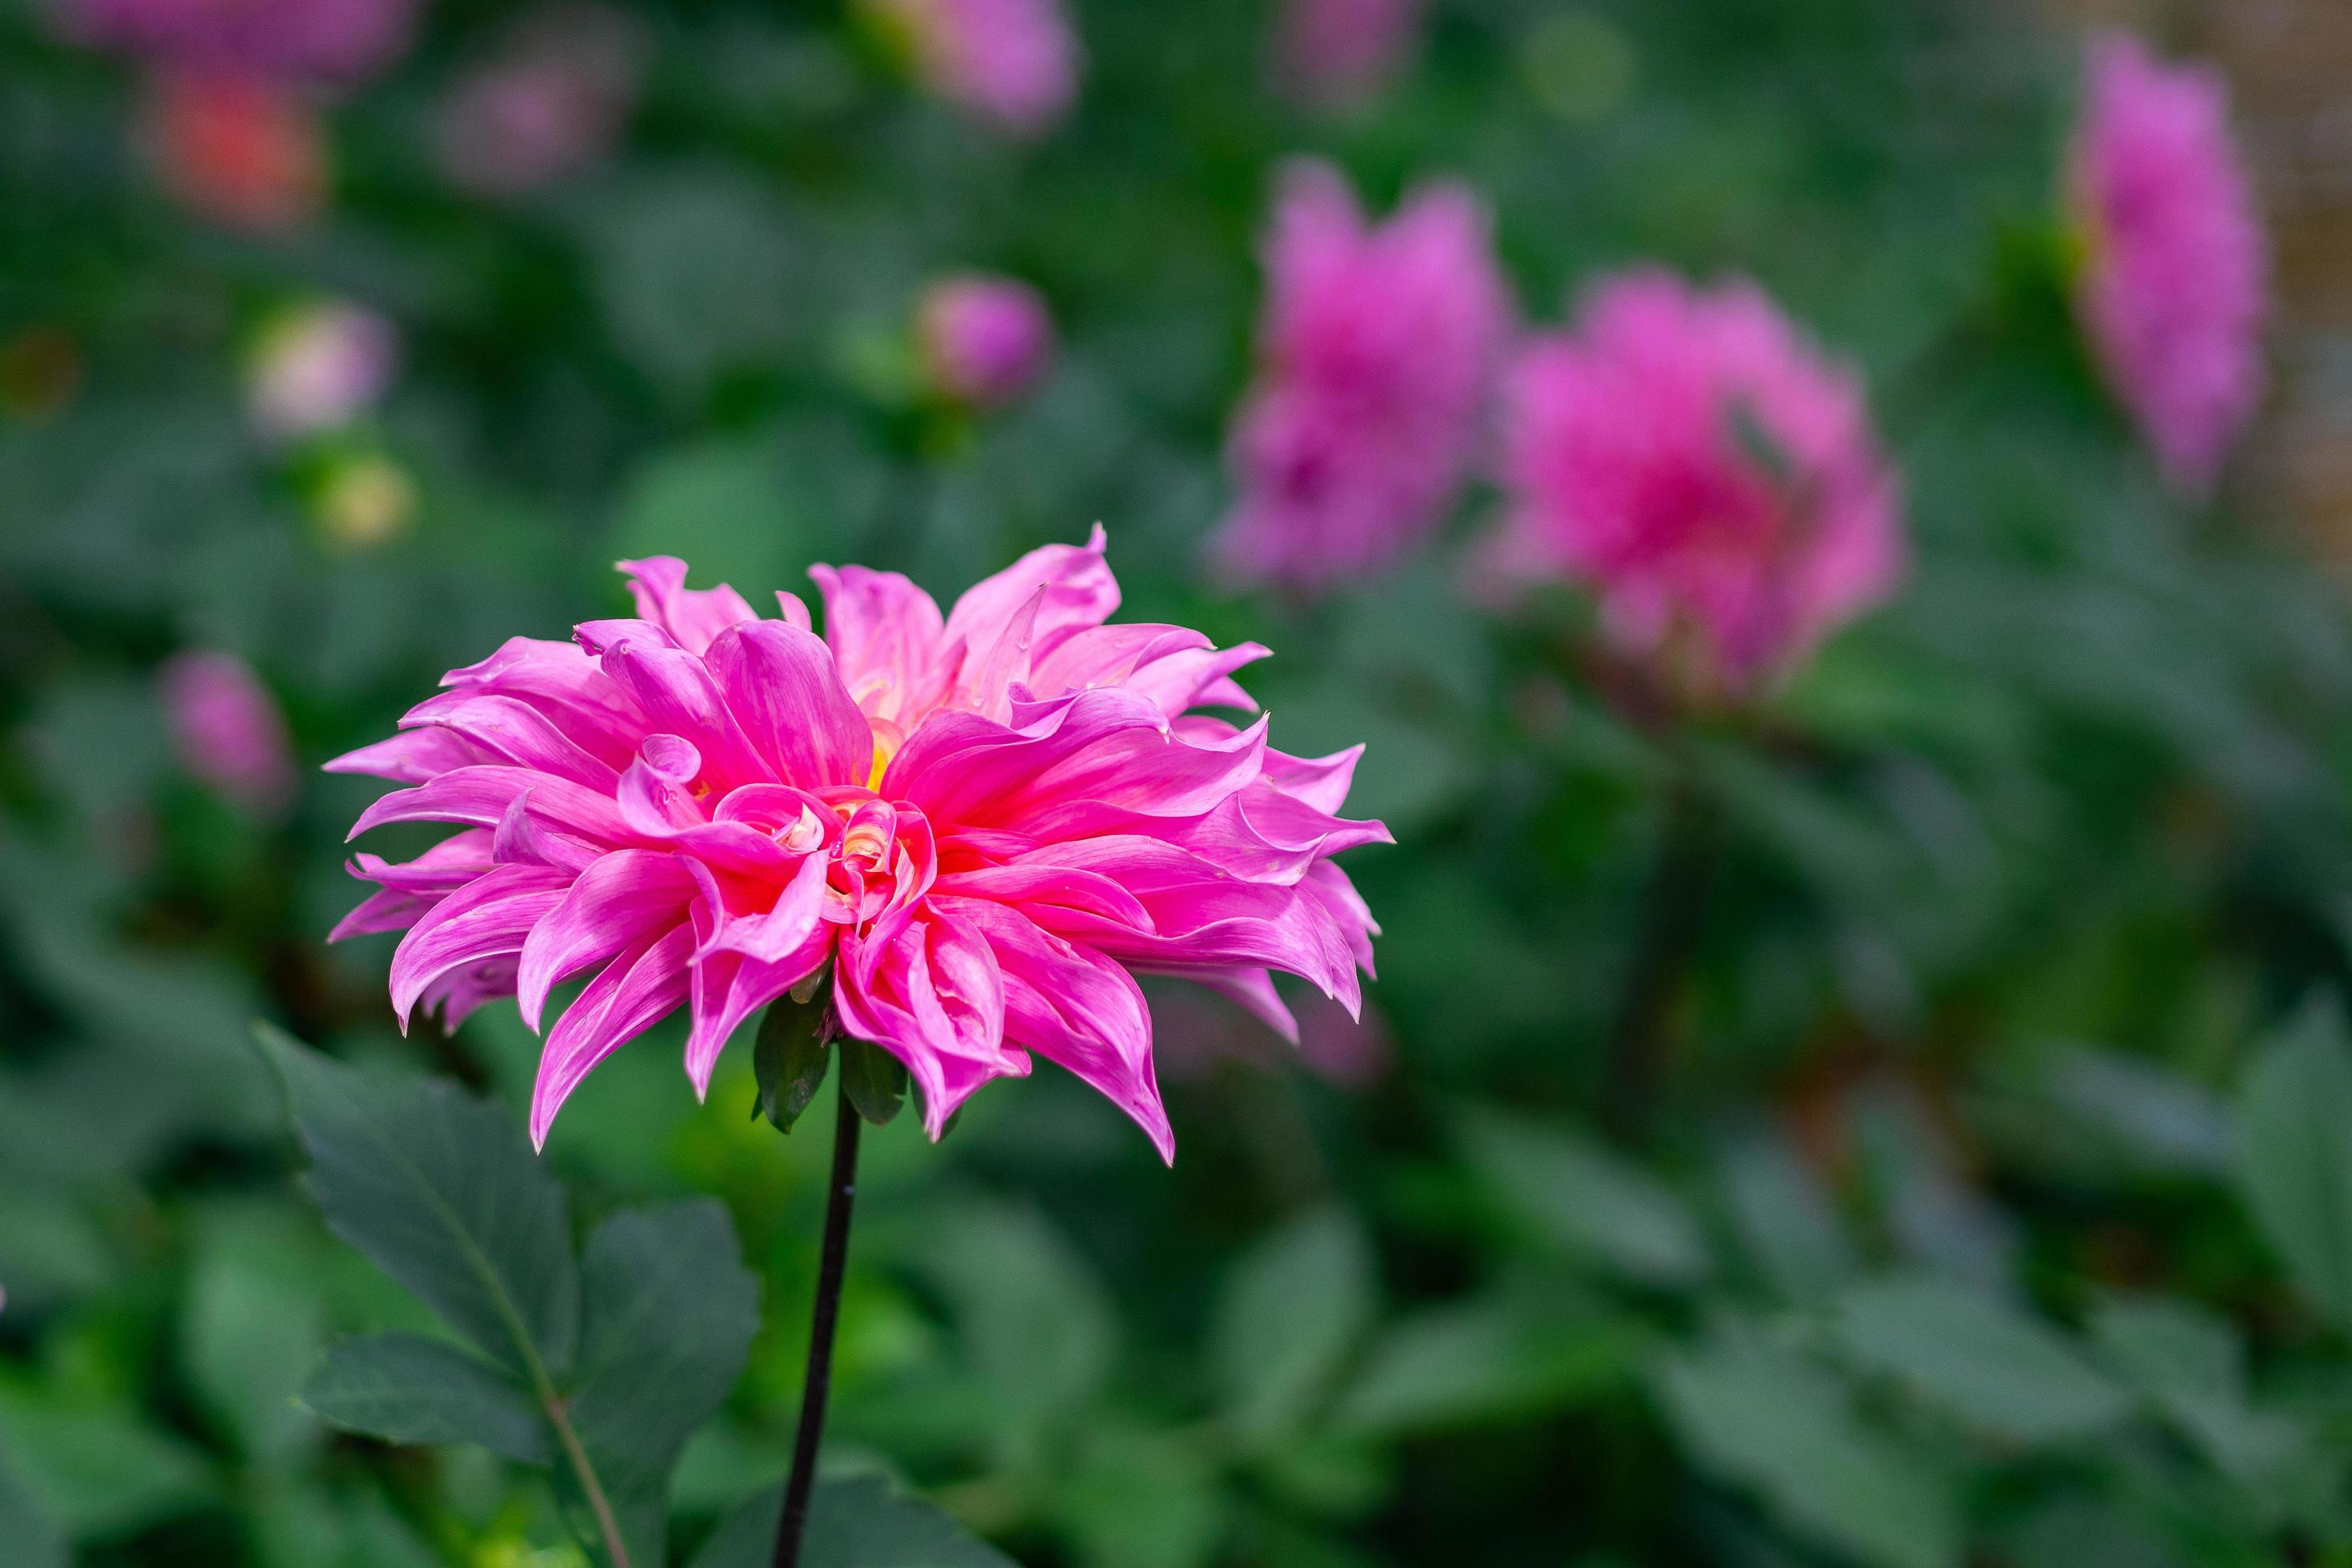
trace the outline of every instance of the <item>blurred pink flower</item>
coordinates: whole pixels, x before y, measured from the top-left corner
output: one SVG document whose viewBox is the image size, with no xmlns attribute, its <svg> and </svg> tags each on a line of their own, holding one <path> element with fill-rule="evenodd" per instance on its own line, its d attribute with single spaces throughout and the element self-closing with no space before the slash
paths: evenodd
<svg viewBox="0 0 2352 1568">
<path fill-rule="evenodd" d="M 398 363 L 398 339 L 391 324 L 377 313 L 347 304 L 329 303 L 302 308 L 283 317 L 266 330 L 256 349 L 249 377 L 248 404 L 254 426 L 268 437 L 281 439 L 344 426 L 380 397 L 389 384 Z"/>
<path fill-rule="evenodd" d="M 541 188 L 599 160 L 617 143 L 636 95 L 638 36 L 631 20 L 619 11 L 583 1 L 547 5 L 526 16 L 497 55 L 463 76 L 440 110 L 436 134 L 441 163 L 455 184 L 479 195 L 509 196 Z"/>
<path fill-rule="evenodd" d="M 1040 134 L 1064 116 L 1076 94 L 1080 50 L 1058 0 L 866 0 L 866 8 L 906 48 L 916 75 L 929 90 L 1018 136 Z"/>
<path fill-rule="evenodd" d="M 2247 177 L 2231 142 L 2225 86 L 2206 68 L 2165 68 L 2130 36 L 2114 35 L 2096 42 L 2089 59 L 2086 104 L 2070 158 L 2071 197 L 2084 254 L 2076 282 L 2076 304 L 2106 380 L 2144 430 L 2171 483 L 2192 493 L 2209 490 L 2229 449 L 2258 407 L 2263 382 L 2261 338 L 2267 310 L 2265 243 Z"/>
<path fill-rule="evenodd" d="M 173 70 L 161 73 L 150 83 L 145 131 L 160 181 L 173 195 L 193 210 L 224 226 L 257 233 L 278 233 L 299 227 L 317 214 L 327 194 L 327 153 L 315 110 L 299 91 L 268 78 Z"/>
<path fill-rule="evenodd" d="M 320 85 L 346 84 L 373 75 L 407 48 L 415 10 L 412 0 L 63 0 L 65 26 L 71 36 L 89 46 L 138 58 L 152 64 L 178 69 Z"/>
<path fill-rule="evenodd" d="M 1029 286 L 1009 279 L 967 273 L 944 279 L 928 288 L 916 310 L 916 344 L 927 380 L 939 392 L 954 400 L 986 408 L 1001 406 L 1018 398 L 1044 374 L 1054 350 L 1054 326 L 1042 298 Z"/>
<path fill-rule="evenodd" d="M 191 650 L 173 655 L 158 671 L 159 692 L 178 752 L 189 773 L 223 795 L 263 815 L 275 815 L 291 802 L 297 784 L 291 745 L 280 709 L 246 662 L 225 652 Z"/>
<path fill-rule="evenodd" d="M 1877 447 L 1862 388 L 1852 374 L 1821 358 L 1759 289 L 1743 282 L 1702 292 L 1664 273 L 1643 271 L 1604 283 L 1586 300 L 1577 330 L 1538 335 L 1523 349 L 1507 380 L 1504 470 L 1511 500 L 1491 561 L 1514 576 L 1567 575 L 1598 594 L 1608 630 L 1623 647 L 1664 659 L 1672 677 L 1712 691 L 1736 691 L 1801 658 L 1821 637 L 1892 591 L 1906 562 L 1897 479 Z"/>
<path fill-rule="evenodd" d="M 1367 99 L 1387 86 L 1418 47 L 1427 0 L 1286 0 L 1276 39 L 1277 68 L 1284 80 L 1307 102 L 1340 107 Z"/>
<path fill-rule="evenodd" d="M 404 1023 L 421 1003 L 454 1025 L 482 1001 L 512 994 L 535 1029 L 555 984 L 594 972 L 548 1034 L 530 1121 L 541 1142 L 567 1095 L 605 1056 L 683 1005 L 692 1016 L 685 1068 L 698 1093 L 741 1023 L 832 962 L 831 1003 L 848 1036 L 877 1043 L 908 1068 L 933 1134 L 987 1080 L 1029 1073 L 1033 1050 L 1067 1068 L 1123 1108 L 1170 1157 L 1173 1140 L 1155 1082 L 1150 1016 L 1130 970 L 1168 973 L 1213 985 L 1285 1029 L 1295 1029 L 1268 971 L 1297 972 L 1354 1009 L 1376 928 L 1333 854 L 1389 837 L 1381 826 L 1339 818 L 1360 749 L 1307 762 L 1269 749 L 1263 718 L 1245 730 L 1191 710 L 1252 706 L 1230 674 L 1266 651 L 1252 644 L 1223 650 L 1179 626 L 1105 624 L 1119 602 L 1098 529 L 1087 547 L 1047 546 L 972 588 L 945 615 L 905 577 L 854 567 L 813 569 L 826 607 L 824 641 L 797 597 L 778 595 L 782 619 L 761 619 L 730 587 L 688 591 L 685 563 L 667 557 L 627 563 L 640 617 L 583 623 L 570 644 L 515 638 L 406 716 L 400 734 L 328 765 L 402 782 L 353 827 L 415 820 L 459 823 L 461 831 L 404 866 L 362 854 L 353 870 L 381 886 L 333 935 L 407 929 L 391 966 L 392 1000 Z"/>
<path fill-rule="evenodd" d="M 1475 448 L 1512 310 L 1491 253 L 1487 214 L 1470 191 L 1449 184 L 1412 192 L 1386 224 L 1369 225 L 1339 174 L 1311 161 L 1286 171 L 1264 260 L 1269 286 L 1260 333 L 1258 377 L 1237 416 L 1228 454 L 1241 496 L 1210 548 L 1229 575 L 1311 589 L 1379 570 L 1404 553 L 1442 523 Z"/>
</svg>

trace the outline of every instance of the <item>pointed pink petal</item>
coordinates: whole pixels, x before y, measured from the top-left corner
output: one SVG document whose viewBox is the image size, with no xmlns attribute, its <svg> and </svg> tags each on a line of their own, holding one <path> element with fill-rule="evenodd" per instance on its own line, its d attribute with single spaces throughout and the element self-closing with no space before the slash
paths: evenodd
<svg viewBox="0 0 2352 1568">
<path fill-rule="evenodd" d="M 457 734 L 491 755 L 490 759 L 555 774 L 592 789 L 610 792 L 618 777 L 614 767 L 580 747 L 554 721 L 519 699 L 471 690 L 445 692 L 415 707 L 400 721 L 404 731 L 429 725 Z"/>
<path fill-rule="evenodd" d="M 667 932 L 643 941 L 617 955 L 583 990 L 547 1035 L 532 1098 L 529 1128 L 535 1147 L 542 1148 L 558 1110 L 590 1071 L 617 1047 L 656 1024 L 687 999 L 693 936 L 690 925 L 683 921 Z"/>
<path fill-rule="evenodd" d="M 677 923 L 683 918 L 697 884 L 672 855 L 657 851 L 626 850 L 605 854 L 580 874 L 561 902 L 533 927 L 521 947 L 516 993 L 524 1023 L 537 1033 L 547 996 L 555 984 Z"/>
<path fill-rule="evenodd" d="M 1074 634 L 1102 625 L 1121 602 L 1118 587 L 1105 560 L 1106 535 L 1097 524 L 1087 546 L 1051 545 L 1031 552 L 1006 569 L 975 584 L 957 601 L 946 619 L 941 645 L 952 648 L 960 643 L 975 657 L 996 646 L 1004 631 L 1041 589 L 1045 595 L 1036 613 L 1032 656 L 1043 659 Z"/>
<path fill-rule="evenodd" d="M 687 563 L 676 557 L 661 556 L 619 563 L 618 569 L 631 577 L 630 591 L 642 618 L 664 628 L 686 651 L 700 655 L 719 634 L 730 626 L 758 619 L 750 605 L 731 587 L 723 584 L 710 590 L 688 590 L 684 586 L 688 573 Z"/>
<path fill-rule="evenodd" d="M 728 630 L 713 643 L 706 658 L 727 705 L 757 750 L 785 782 L 808 789 L 866 783 L 874 767 L 874 739 L 866 719 L 844 689 L 829 648 L 809 632 L 775 621 Z"/>
<path fill-rule="evenodd" d="M 390 975 L 391 1000 L 404 1029 L 416 1002 L 433 983 L 452 969 L 520 952 L 532 926 L 559 904 L 572 879 L 570 873 L 540 867 L 499 866 L 443 899 L 409 931 L 394 955 Z"/>
</svg>

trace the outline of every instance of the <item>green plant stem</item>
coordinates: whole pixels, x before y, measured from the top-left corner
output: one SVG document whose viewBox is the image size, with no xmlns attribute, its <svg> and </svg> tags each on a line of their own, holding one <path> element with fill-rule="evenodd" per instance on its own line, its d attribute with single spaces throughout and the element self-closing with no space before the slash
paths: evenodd
<svg viewBox="0 0 2352 1568">
<path fill-rule="evenodd" d="M 613 1568 L 632 1568 L 614 1512 L 572 1424 L 569 1420 L 566 1405 L 542 1380 L 541 1394 L 542 1409 L 555 1428 L 566 1458 L 575 1472 L 596 1523 Z"/>
<path fill-rule="evenodd" d="M 845 1265 L 861 1122 L 844 1083 L 839 1085 L 835 1147 L 818 1281 L 813 1310 L 811 1341 L 793 1462 L 785 1491 L 773 1560 L 774 1568 L 797 1568 L 814 1479 L 830 1384 L 832 1358 Z M 846 1063 L 836 1073 L 845 1079 Z"/>
<path fill-rule="evenodd" d="M 1684 772 L 1669 786 L 1658 858 L 1645 894 L 1639 934 L 1620 995 L 1604 1089 L 1606 1114 L 1621 1133 L 1637 1137 L 1646 1130 L 1665 1073 L 1665 1027 L 1674 994 L 1689 963 L 1703 921 L 1715 856 L 1715 812 L 1701 788 Z"/>
</svg>

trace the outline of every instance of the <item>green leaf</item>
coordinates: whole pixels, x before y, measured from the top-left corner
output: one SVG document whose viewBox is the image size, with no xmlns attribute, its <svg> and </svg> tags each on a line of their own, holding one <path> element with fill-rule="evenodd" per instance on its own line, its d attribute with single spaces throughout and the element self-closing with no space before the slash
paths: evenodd
<svg viewBox="0 0 2352 1568">
<path fill-rule="evenodd" d="M 1813 1300 L 1832 1290 L 1853 1274 L 1857 1262 L 1827 1194 L 1784 1138 L 1759 1133 L 1739 1139 L 1724 1153 L 1721 1168 L 1721 1191 L 1743 1241 L 1763 1274 L 1784 1297 L 1799 1301 Z"/>
<path fill-rule="evenodd" d="M 1002 1405 L 996 1431 L 1002 1442 L 1016 1451 L 1035 1441 L 1043 1426 L 1094 1396 L 1109 1371 L 1115 1346 L 1115 1318 L 1108 1300 L 1085 1260 L 1034 1211 L 994 1204 L 975 1204 L 943 1215 L 922 1257 L 923 1265 L 947 1300 L 967 1359 Z"/>
<path fill-rule="evenodd" d="M 563 1193 L 503 1112 L 443 1082 L 389 1082 L 362 1075 L 265 1027 L 262 1043 L 284 1079 L 310 1168 L 307 1185 L 335 1233 L 418 1297 L 509 1373 L 533 1384 L 561 1374 L 570 1364 L 579 1321 L 580 1280 L 568 1242 Z"/>
<path fill-rule="evenodd" d="M 2279 1473 L 2301 1444 L 2301 1435 L 2293 1421 L 2250 1408 L 2246 1396 L 2246 1348 L 2242 1335 L 2226 1320 L 2192 1302 L 2172 1298 L 2117 1298 L 2103 1303 L 2092 1318 L 2095 1340 L 2122 1377 L 2226 1473 L 2247 1482 Z"/>
<path fill-rule="evenodd" d="M 552 1458 L 552 1435 L 530 1394 L 476 1356 L 457 1346 L 409 1334 L 383 1333 L 353 1339 L 333 1347 L 302 1389 L 301 1401 L 322 1419 L 338 1427 L 400 1444 L 475 1444 L 524 1462 L 545 1465 Z"/>
<path fill-rule="evenodd" d="M 908 1076 L 902 1062 L 883 1048 L 869 1042 L 845 1038 L 841 1042 L 842 1088 L 861 1117 L 877 1126 L 887 1124 L 899 1111 L 908 1086 Z"/>
<path fill-rule="evenodd" d="M 567 1398 L 574 1427 L 608 1482 L 620 1492 L 637 1493 L 666 1480 L 690 1435 L 720 1405 L 742 1369 L 759 1324 L 760 1284 L 741 1262 L 740 1249 L 726 1209 L 715 1199 L 701 1199 L 656 1209 L 614 1215 L 592 1235 L 583 1259 L 585 1315 L 580 1371 Z"/>
<path fill-rule="evenodd" d="M 283 1459 L 319 1433 L 295 1403 L 305 1370 L 316 1357 L 324 1336 L 323 1314 L 314 1288 L 306 1289 L 231 1249 L 217 1246 L 201 1258 L 190 1285 L 189 1301 L 181 1324 L 189 1374 L 207 1405 L 226 1424 L 246 1458 L 262 1463 Z"/>
<path fill-rule="evenodd" d="M 26 1568 L 68 1568 L 68 1545 L 59 1531 L 38 1509 L 30 1494 L 5 1465 L 0 1465 L 0 1561 Z"/>
<path fill-rule="evenodd" d="M 122 1536 L 205 1505 L 215 1492 L 211 1469 L 200 1452 L 124 1405 L 82 1406 L 48 1402 L 32 1394 L 11 1394 L 0 1400 L 0 1461 L 12 1461 L 16 1476 L 37 1511 L 76 1540 Z"/>
<path fill-rule="evenodd" d="M 1693 1353 L 1668 1361 L 1659 1373 L 1659 1393 L 1675 1427 L 1699 1465 L 1759 1495 L 1791 1529 L 1875 1568 L 1946 1568 L 1958 1560 L 1962 1533 L 1954 1488 L 1907 1456 L 1887 1436 L 1863 1425 L 1843 1390 L 1823 1371 L 1761 1344 L 1726 1336 Z"/>
<path fill-rule="evenodd" d="M 964 1531 L 952 1518 L 932 1505 L 897 1489 L 877 1477 L 822 1480 L 814 1492 L 802 1559 L 803 1568 L 1017 1568 L 1011 1559 Z M 693 1560 L 690 1568 L 769 1568 L 783 1504 L 781 1487 L 757 1494 L 725 1520 Z"/>
<path fill-rule="evenodd" d="M 1711 1271 L 1703 1237 L 1679 1197 L 1643 1170 L 1587 1138 L 1500 1113 L 1482 1111 L 1464 1119 L 1465 1152 L 1512 1211 L 1529 1227 L 1573 1255 L 1587 1258 L 1644 1285 L 1677 1289 L 1694 1287 Z"/>
<path fill-rule="evenodd" d="M 1627 1378 L 1645 1343 L 1641 1329 L 1627 1319 L 1595 1310 L 1579 1310 L 1554 1300 L 1500 1296 L 1423 1310 L 1398 1322 L 1375 1342 L 1334 1412 L 1334 1426 L 1350 1434 L 1393 1435 L 1458 1428 L 1482 1423 L 1505 1422 L 1580 1403 Z"/>
<path fill-rule="evenodd" d="M 772 1003 L 764 1014 L 756 1038 L 753 1060 L 759 1092 L 758 1110 L 781 1131 L 789 1132 L 821 1088 L 833 1053 L 824 1027 L 830 1016 L 828 1005 L 786 998 Z"/>
<path fill-rule="evenodd" d="M 2352 1052 L 2347 1052 L 2343 1016 L 2335 1002 L 2314 1001 L 2276 1035 L 2250 1070 L 2238 1100 L 2236 1169 L 2240 1184 L 2263 1231 L 2284 1260 L 2294 1284 L 2343 1331 L 2352 1332 L 2352 1141 L 2345 1135 L 2352 1121 Z"/>
<path fill-rule="evenodd" d="M 1305 1215 L 1263 1239 L 1235 1263 L 1215 1304 L 1211 1337 L 1211 1361 L 1227 1417 L 1242 1434 L 1261 1442 L 1295 1428 L 1309 1412 L 1369 1322 L 1374 1309 L 1374 1262 L 1360 1225 L 1344 1210 L 1327 1208 Z"/>
<path fill-rule="evenodd" d="M 2090 1363 L 2066 1335 L 2016 1309 L 1943 1279 L 1921 1277 L 1884 1279 L 1856 1287 L 1841 1300 L 1834 1322 L 1839 1343 L 1856 1363 L 1901 1381 L 1969 1426 L 1996 1437 L 2029 1444 L 2083 1437 L 2109 1428 L 2127 1416 L 2130 1403 L 2124 1390 Z"/>
<path fill-rule="evenodd" d="M 1120 1420 L 1089 1427 L 1065 1467 L 1057 1468 L 1051 1495 L 1051 1509 L 1059 1529 L 1076 1543 L 1077 1561 L 1105 1568 L 1201 1568 L 1215 1550 L 1230 1505 L 1217 1487 L 1216 1465 L 1193 1432 L 1147 1429 Z"/>
</svg>

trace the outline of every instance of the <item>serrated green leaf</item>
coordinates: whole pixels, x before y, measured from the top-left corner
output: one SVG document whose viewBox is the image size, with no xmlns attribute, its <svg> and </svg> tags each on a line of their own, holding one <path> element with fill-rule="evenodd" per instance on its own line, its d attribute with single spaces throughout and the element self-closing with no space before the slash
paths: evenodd
<svg viewBox="0 0 2352 1568">
<path fill-rule="evenodd" d="M 1681 1199 L 1645 1171 L 1588 1138 L 1501 1113 L 1480 1111 L 1463 1120 L 1465 1151 L 1507 1205 L 1531 1228 L 1575 1256 L 1587 1258 L 1645 1285 L 1687 1289 L 1707 1277 L 1712 1265 L 1702 1236 Z"/>
<path fill-rule="evenodd" d="M 756 1037 L 753 1060 L 759 1092 L 758 1110 L 781 1131 L 789 1132 L 822 1086 L 833 1053 L 825 1031 L 830 1014 L 828 1005 L 786 998 L 772 1003 L 764 1014 Z"/>
<path fill-rule="evenodd" d="M 10 1463 L 38 1513 L 76 1540 L 121 1536 L 205 1504 L 215 1496 L 214 1477 L 204 1456 L 185 1442 L 123 1405 L 84 1406 L 53 1403 L 31 1394 L 0 1396 L 0 1460 Z"/>
<path fill-rule="evenodd" d="M 2352 1060 L 2340 1009 L 2333 1001 L 2309 1004 L 2273 1038 L 2249 1073 L 2238 1100 L 2236 1167 L 2239 1182 L 2263 1230 L 2284 1261 L 2297 1289 L 2342 1331 L 2352 1333 L 2352 1140 L 2344 1135 L 2352 1120 Z"/>
<path fill-rule="evenodd" d="M 1349 1433 L 1381 1436 L 1454 1429 L 1483 1422 L 1501 1422 L 1573 1405 L 1629 1377 L 1646 1342 L 1630 1320 L 1603 1312 L 1562 1311 L 1557 1303 L 1497 1296 L 1424 1310 L 1393 1323 L 1371 1346 L 1332 1415 L 1336 1427 Z"/>
<path fill-rule="evenodd" d="M 874 1476 L 820 1481 L 811 1499 L 811 1512 L 801 1559 L 803 1568 L 1017 1568 L 1011 1559 L 966 1531 L 949 1514 Z M 783 1503 L 781 1487 L 754 1496 L 726 1520 L 693 1560 L 690 1568 L 769 1568 Z"/>
<path fill-rule="evenodd" d="M 230 1250 L 215 1249 L 201 1258 L 191 1281 L 188 1304 L 181 1324 L 184 1356 L 193 1381 L 207 1406 L 227 1426 L 247 1458 L 264 1463 L 282 1459 L 319 1431 L 295 1403 L 306 1370 L 316 1357 L 324 1336 L 324 1315 L 314 1289 L 305 1289 Z"/>
<path fill-rule="evenodd" d="M 458 1346 L 404 1333 L 383 1333 L 352 1339 L 332 1348 L 301 1391 L 302 1402 L 323 1420 L 341 1428 L 401 1444 L 475 1444 L 524 1462 L 547 1465 L 553 1457 L 553 1436 L 530 1393 L 505 1379 L 496 1369 Z"/>
<path fill-rule="evenodd" d="M 1033 1210 L 982 1203 L 943 1215 L 921 1261 L 949 1304 L 966 1358 L 1003 1406 L 998 1434 L 1007 1447 L 1018 1449 L 1036 1440 L 1042 1424 L 1079 1405 L 1097 1391 L 1110 1368 L 1117 1325 L 1111 1305 L 1092 1271 L 1064 1238 Z"/>
<path fill-rule="evenodd" d="M 598 1468 L 618 1491 L 635 1493 L 666 1480 L 688 1436 L 719 1406 L 742 1368 L 759 1324 L 760 1284 L 741 1262 L 740 1248 L 725 1208 L 714 1199 L 702 1199 L 656 1209 L 614 1215 L 592 1235 L 583 1259 L 585 1318 L 579 1372 L 567 1396 L 573 1425 Z"/>
<path fill-rule="evenodd" d="M 886 1125 L 899 1112 L 908 1088 L 908 1076 L 902 1062 L 883 1048 L 869 1042 L 845 1038 L 840 1044 L 842 1088 L 859 1115 L 873 1125 Z"/>
<path fill-rule="evenodd" d="M 1864 1426 L 1840 1387 L 1822 1371 L 1761 1344 L 1727 1337 L 1663 1365 L 1658 1390 L 1677 1433 L 1702 1467 L 1757 1494 L 1796 1531 L 1845 1552 L 1873 1568 L 1947 1568 L 1958 1560 L 1962 1534 L 1954 1487 L 1903 1453 L 1887 1436 Z"/>
<path fill-rule="evenodd" d="M 308 1186 L 333 1231 L 428 1305 L 510 1375 L 535 1384 L 568 1369 L 579 1325 L 580 1280 L 566 1233 L 564 1194 L 502 1111 L 438 1081 L 391 1082 L 366 1077 L 265 1027 L 261 1039 L 286 1083 L 310 1165 Z"/>
<path fill-rule="evenodd" d="M 1234 1265 L 1214 1308 L 1210 1357 L 1226 1415 L 1236 1429 L 1255 1441 L 1265 1441 L 1296 1426 L 1308 1413 L 1371 1318 L 1374 1308 L 1373 1259 L 1360 1225 L 1344 1210 L 1327 1208 L 1308 1214 L 1265 1237 Z"/>
<path fill-rule="evenodd" d="M 2227 1320 L 2187 1300 L 2153 1297 L 2114 1299 L 2101 1304 L 2092 1319 L 2095 1341 L 2123 1378 L 2227 1474 L 2250 1482 L 2277 1473 L 2302 1443 L 2299 1429 L 2286 1418 L 2252 1409 L 2247 1403 L 2245 1379 L 2246 1346 L 2242 1336 Z"/>
<path fill-rule="evenodd" d="M 1839 1344 L 1853 1361 L 1873 1371 L 1895 1377 L 1973 1428 L 2011 1442 L 2038 1443 L 2087 1436 L 2115 1426 L 2128 1414 L 2129 1401 L 2123 1389 L 2089 1362 L 2066 1335 L 2017 1309 L 1944 1279 L 1921 1277 L 1877 1280 L 1857 1287 L 1841 1299 L 1834 1321 Z"/>
</svg>

